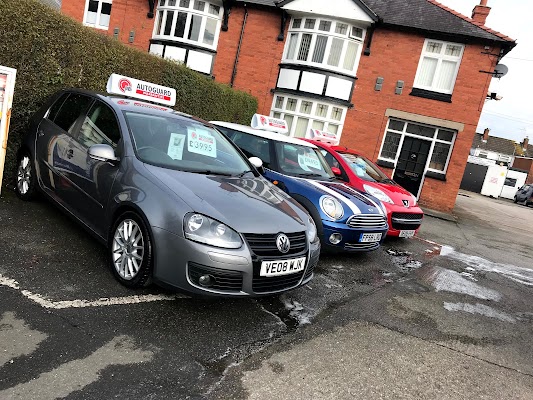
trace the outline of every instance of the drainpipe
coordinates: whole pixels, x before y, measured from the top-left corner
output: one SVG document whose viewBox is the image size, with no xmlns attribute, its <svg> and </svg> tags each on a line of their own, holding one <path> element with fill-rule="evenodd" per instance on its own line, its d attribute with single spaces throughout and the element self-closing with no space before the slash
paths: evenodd
<svg viewBox="0 0 533 400">
<path fill-rule="evenodd" d="M 245 12 L 241 30 L 240 38 L 239 41 L 235 60 L 231 79 L 230 83 L 230 87 L 233 87 L 236 78 L 239 59 L 245 28 L 247 21 L 248 13 L 246 5 L 244 5 Z"/>
</svg>

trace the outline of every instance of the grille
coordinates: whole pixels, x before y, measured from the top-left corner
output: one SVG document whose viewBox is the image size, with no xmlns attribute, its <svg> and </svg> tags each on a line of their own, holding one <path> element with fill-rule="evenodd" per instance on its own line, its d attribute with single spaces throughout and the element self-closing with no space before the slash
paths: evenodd
<svg viewBox="0 0 533 400">
<path fill-rule="evenodd" d="M 367 251 L 376 250 L 380 245 L 379 241 L 375 243 L 353 243 L 355 244 L 346 243 L 344 247 L 345 250 L 358 251 Z"/>
<path fill-rule="evenodd" d="M 282 290 L 294 287 L 299 283 L 303 275 L 305 270 L 298 273 L 283 276 L 275 277 L 265 277 L 259 276 L 259 272 L 261 264 L 259 261 L 258 263 L 254 263 L 254 276 L 252 286 L 254 293 L 260 293 L 273 292 Z"/>
<path fill-rule="evenodd" d="M 367 229 L 384 229 L 387 225 L 387 221 L 385 216 L 381 215 L 374 214 L 370 215 L 366 214 L 367 215 L 363 214 L 359 215 L 355 215 L 350 218 L 346 224 L 352 228 Z"/>
<path fill-rule="evenodd" d="M 423 214 L 417 213 L 392 213 L 391 219 L 392 223 L 392 227 L 397 230 L 415 230 L 419 228 L 422 222 Z"/>
<path fill-rule="evenodd" d="M 244 234 L 244 236 L 253 253 L 259 256 L 282 256 L 291 255 L 303 252 L 307 250 L 307 238 L 305 232 L 300 232 L 296 233 L 286 233 L 286 234 L 290 241 L 290 249 L 288 253 L 281 253 L 277 247 L 276 242 L 277 234 L 271 235 L 273 234 Z"/>
<path fill-rule="evenodd" d="M 205 275 L 211 275 L 215 281 L 214 285 L 209 287 L 208 289 L 230 292 L 238 292 L 242 290 L 243 278 L 241 272 L 209 267 L 194 263 L 188 263 L 188 272 L 189 278 L 193 284 L 202 287 L 199 283 L 200 276 Z"/>
</svg>

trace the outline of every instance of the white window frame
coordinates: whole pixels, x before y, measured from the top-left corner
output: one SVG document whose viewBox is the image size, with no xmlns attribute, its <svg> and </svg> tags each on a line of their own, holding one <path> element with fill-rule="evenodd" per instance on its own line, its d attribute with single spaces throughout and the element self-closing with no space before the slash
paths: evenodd
<svg viewBox="0 0 533 400">
<path fill-rule="evenodd" d="M 342 135 L 342 132 L 348 108 L 335 103 L 290 94 L 280 93 L 276 93 L 274 96 L 270 114 L 270 116 L 285 119 L 285 115 L 292 115 L 295 119 L 293 121 L 288 135 L 294 137 L 296 126 L 296 118 L 302 118 L 309 119 L 306 130 L 306 137 L 314 121 L 324 122 L 324 131 L 328 131 L 329 124 L 338 126 L 336 134 L 339 139 Z M 318 104 L 322 104 L 328 106 L 327 116 L 325 117 L 316 116 L 316 111 Z M 300 110 L 302 101 L 312 102 L 311 110 L 309 114 L 303 113 Z M 340 120 L 338 120 L 331 118 L 332 106 L 342 110 L 342 115 Z M 286 109 L 288 98 L 297 100 L 295 112 Z M 283 104 L 281 108 L 276 107 L 277 97 L 283 97 Z"/>
<path fill-rule="evenodd" d="M 98 2 L 98 6 L 96 18 L 96 24 L 88 23 L 87 20 L 88 10 L 89 4 L 89 0 L 86 0 L 84 11 L 83 21 L 83 25 L 103 30 L 108 30 L 110 26 L 104 26 L 99 23 L 100 21 L 102 5 L 103 3 L 107 3 L 112 5 L 112 0 L 94 0 Z"/>
<path fill-rule="evenodd" d="M 219 38 L 221 27 L 223 12 L 223 6 L 221 1 L 205 1 L 206 5 L 204 11 L 199 11 L 194 9 L 194 4 L 195 0 L 190 0 L 189 7 L 187 8 L 179 6 L 181 0 L 175 0 L 176 5 L 172 6 L 168 5 L 170 0 L 158 0 L 158 4 L 152 36 L 153 39 L 169 40 L 179 43 L 189 44 L 201 48 L 216 50 Z M 199 37 L 197 41 L 188 39 L 185 37 L 182 38 L 174 36 L 178 16 L 178 12 L 187 13 L 187 18 L 184 30 L 184 37 L 189 30 L 193 15 L 202 17 Z M 203 43 L 206 23 L 208 18 L 216 20 L 215 34 L 212 45 Z M 171 29 L 169 35 L 164 35 L 164 30 L 167 20 L 168 11 L 173 11 L 173 17 Z M 208 12 L 210 4 L 219 7 L 219 14 L 217 15 Z M 158 22 L 161 14 L 163 15 L 159 27 Z"/>
<path fill-rule="evenodd" d="M 448 94 L 452 94 L 455 86 L 465 48 L 465 44 L 429 39 L 425 39 L 415 77 L 413 87 L 434 92 Z M 445 90 L 436 88 L 436 79 L 440 74 L 443 61 L 451 61 L 456 62 L 456 66 L 452 80 L 452 85 L 450 90 Z M 426 86 L 418 83 L 422 68 L 424 58 L 431 58 L 437 60 L 437 65 L 431 86 Z M 447 45 L 457 46 L 461 46 L 461 54 L 458 56 L 451 56 L 445 55 L 445 52 Z M 427 51 L 427 47 L 430 42 L 442 44 L 441 53 L 432 53 Z"/>
<path fill-rule="evenodd" d="M 320 18 L 309 16 L 294 16 L 291 21 L 290 27 L 288 31 L 282 58 L 283 63 L 313 66 L 324 69 L 350 75 L 355 77 L 357 72 L 363 50 L 366 33 L 366 29 L 362 26 L 355 25 L 342 21 L 331 19 Z M 342 39 L 343 44 L 338 67 L 332 66 L 327 63 L 330 54 L 333 38 Z M 315 48 L 317 36 L 326 36 L 327 38 L 323 61 L 319 63 L 311 61 Z M 358 45 L 354 66 L 352 70 L 348 70 L 343 68 L 349 41 Z M 312 35 L 309 48 L 308 61 L 298 60 L 297 58 L 304 33 Z M 290 39 L 292 34 L 298 34 L 294 59 L 288 59 L 289 47 Z M 336 23 L 348 25 L 347 30 L 345 34 L 340 34 L 335 32 Z M 331 24 L 329 32 L 318 29 L 321 22 L 330 22 Z M 305 23 L 307 19 L 316 19 L 314 29 L 305 28 Z M 351 35 L 353 27 L 362 29 L 362 37 L 356 37 Z M 301 20 L 301 24 L 299 28 L 294 28 L 294 20 Z"/>
<path fill-rule="evenodd" d="M 394 169 L 395 169 L 402 149 L 405 137 L 411 137 L 431 142 L 430 149 L 424 172 L 424 174 L 429 171 L 439 174 L 445 175 L 447 171 L 453 151 L 458 132 L 452 129 L 434 126 L 412 121 L 399 119 L 400 118 L 389 118 L 387 124 L 378 155 L 378 160 L 380 160 L 394 163 Z M 450 145 L 450 150 L 447 157 L 445 165 L 443 170 L 434 169 L 429 167 L 433 154 L 435 143 L 441 143 Z M 381 155 L 384 145 L 386 136 L 389 131 L 393 133 L 400 134 L 401 136 L 397 151 L 394 159 L 383 157 Z M 408 123 L 430 128 L 435 130 L 433 137 L 422 136 L 410 133 L 406 131 Z M 455 132 L 451 142 L 439 139 L 437 137 L 440 130 L 451 132 Z M 403 131 L 400 131 L 389 128 L 391 120 L 399 121 L 404 123 Z"/>
</svg>

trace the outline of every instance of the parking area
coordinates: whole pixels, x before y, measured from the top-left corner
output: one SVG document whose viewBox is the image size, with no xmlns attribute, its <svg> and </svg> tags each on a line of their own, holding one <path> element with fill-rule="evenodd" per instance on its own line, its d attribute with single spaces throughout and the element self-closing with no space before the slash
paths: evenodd
<svg viewBox="0 0 533 400">
<path fill-rule="evenodd" d="M 213 399 L 248 398 L 252 399 L 453 398 L 533 398 L 533 352 L 530 345 L 533 335 L 533 274 L 531 236 L 533 209 L 464 192 L 458 196 L 456 210 L 459 219 L 457 223 L 426 217 L 418 238 L 389 240 L 374 253 L 322 257 L 311 284 L 281 296 L 258 299 L 199 299 L 153 287 L 138 291 L 128 290 L 115 281 L 105 262 L 104 248 L 47 201 L 21 202 L 7 189 L 0 198 L 0 399 L 103 399 Z"/>
</svg>

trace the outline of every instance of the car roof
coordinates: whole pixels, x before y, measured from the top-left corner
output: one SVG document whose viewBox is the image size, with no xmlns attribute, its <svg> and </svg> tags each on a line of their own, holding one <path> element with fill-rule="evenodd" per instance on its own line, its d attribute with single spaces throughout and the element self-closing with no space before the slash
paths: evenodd
<svg viewBox="0 0 533 400">
<path fill-rule="evenodd" d="M 260 137 L 287 143 L 295 144 L 313 148 L 318 148 L 314 144 L 303 141 L 297 138 L 286 136 L 282 134 L 273 132 L 255 129 L 249 126 L 238 124 L 220 121 L 210 121 L 211 124 L 220 126 L 250 134 Z"/>
<path fill-rule="evenodd" d="M 303 138 L 298 139 L 312 144 L 317 145 L 316 146 L 325 148 L 337 152 L 345 152 L 350 153 L 356 155 L 362 155 L 361 153 L 357 151 L 344 146 L 337 146 L 331 145 L 327 143 L 322 142 L 311 139 Z"/>
</svg>

